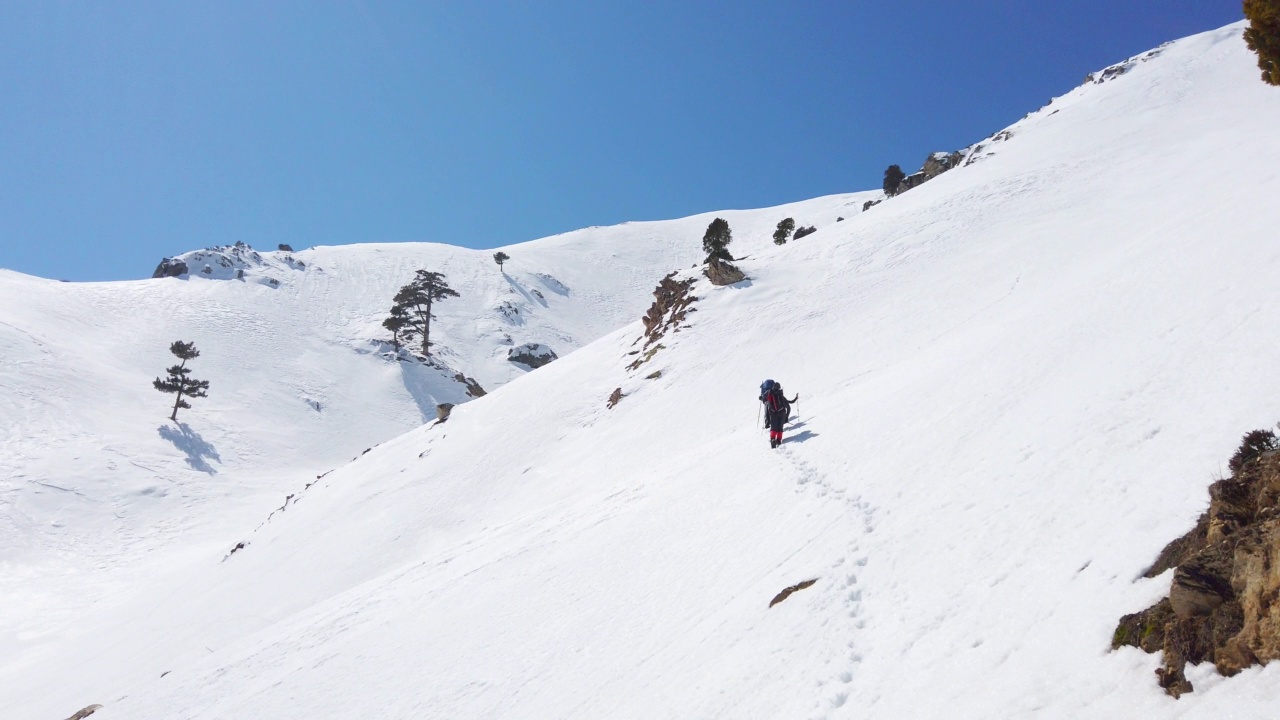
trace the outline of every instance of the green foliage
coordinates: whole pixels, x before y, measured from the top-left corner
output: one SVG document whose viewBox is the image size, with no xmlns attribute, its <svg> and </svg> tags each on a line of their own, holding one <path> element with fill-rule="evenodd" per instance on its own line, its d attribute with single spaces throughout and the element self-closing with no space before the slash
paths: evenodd
<svg viewBox="0 0 1280 720">
<path fill-rule="evenodd" d="M 772 237 L 776 245 L 784 245 L 795 227 L 795 221 L 791 218 L 786 218 L 778 223 L 777 227 Z"/>
<path fill-rule="evenodd" d="M 1254 430 L 1243 436 L 1240 446 L 1228 463 L 1229 468 L 1233 474 L 1238 472 L 1251 462 L 1267 452 L 1280 449 L 1280 442 L 1275 433 L 1269 430 Z"/>
<path fill-rule="evenodd" d="M 1245 31 L 1244 36 L 1247 46 L 1258 54 L 1258 64 L 1262 72 L 1262 80 L 1268 84 L 1280 86 L 1280 0 L 1244 0 L 1243 11 L 1246 18 L 1250 20 L 1250 25 Z"/>
<path fill-rule="evenodd" d="M 409 319 L 406 308 L 396 305 L 391 308 L 389 316 L 382 323 L 383 327 L 391 331 L 393 343 L 398 352 L 401 347 L 401 342 L 405 331 L 409 324 Z"/>
<path fill-rule="evenodd" d="M 801 227 L 796 230 L 793 239 L 798 240 L 817 231 L 815 226 L 809 226 L 807 227 Z"/>
<path fill-rule="evenodd" d="M 896 194 L 902 181 L 906 176 L 899 166 L 895 164 L 889 166 L 886 170 L 884 175 L 883 190 L 887 196 L 892 196 Z"/>
<path fill-rule="evenodd" d="M 734 259 L 726 248 L 732 241 L 731 230 L 728 224 L 724 219 L 716 218 L 709 225 L 703 237 L 703 248 L 707 255 L 705 262 L 709 262 L 713 257 L 730 262 Z"/>
<path fill-rule="evenodd" d="M 499 266 L 502 270 L 503 264 L 511 258 L 505 253 L 501 251 L 497 251 L 493 256 L 494 260 Z"/>
<path fill-rule="evenodd" d="M 163 380 L 156 378 L 152 384 L 155 389 L 162 392 L 176 394 L 176 398 L 171 415 L 171 420 L 178 422 L 176 417 L 178 409 L 188 409 L 192 406 L 183 398 L 207 397 L 208 381 L 190 378 L 191 369 L 185 367 L 187 361 L 197 358 L 200 354 L 193 344 L 175 340 L 170 346 L 169 351 L 183 362 L 178 365 L 169 367 L 166 371 L 168 377 Z"/>
<path fill-rule="evenodd" d="M 400 289 L 393 299 L 393 305 L 382 325 L 393 332 L 397 346 L 402 339 L 406 342 L 418 336 L 422 338 L 422 354 L 429 356 L 430 343 L 429 339 L 430 323 L 433 318 L 432 308 L 434 303 L 452 297 L 459 297 L 458 293 L 449 287 L 443 274 L 420 269 L 416 274 L 414 280 Z"/>
</svg>

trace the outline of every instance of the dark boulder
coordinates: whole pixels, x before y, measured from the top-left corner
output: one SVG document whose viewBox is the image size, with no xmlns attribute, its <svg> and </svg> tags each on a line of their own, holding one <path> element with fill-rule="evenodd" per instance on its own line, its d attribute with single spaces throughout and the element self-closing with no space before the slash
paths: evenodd
<svg viewBox="0 0 1280 720">
<path fill-rule="evenodd" d="M 714 285 L 721 286 L 730 285 L 746 279 L 745 274 L 732 263 L 713 257 L 708 262 L 704 270 L 704 274 Z"/>
<path fill-rule="evenodd" d="M 180 277 L 189 273 L 189 268 L 185 262 L 176 258 L 164 258 L 153 273 L 153 278 L 174 277 Z"/>
</svg>

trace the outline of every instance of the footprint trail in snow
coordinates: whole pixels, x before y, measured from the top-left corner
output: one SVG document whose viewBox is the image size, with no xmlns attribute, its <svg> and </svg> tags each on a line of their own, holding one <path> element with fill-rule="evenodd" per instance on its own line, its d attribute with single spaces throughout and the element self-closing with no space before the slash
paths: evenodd
<svg viewBox="0 0 1280 720">
<path fill-rule="evenodd" d="M 827 668 L 836 667 L 815 681 L 820 693 L 814 703 L 811 717 L 816 720 L 830 717 L 829 713 L 845 706 L 851 694 L 851 686 L 857 676 L 862 657 L 858 641 L 859 633 L 867 625 L 862 606 L 862 590 L 858 580 L 859 570 L 868 563 L 868 556 L 862 549 L 862 537 L 873 531 L 874 507 L 860 497 L 832 484 L 826 474 L 802 456 L 801 450 L 785 443 L 775 451 L 790 467 L 790 475 L 796 479 L 798 492 L 810 492 L 819 497 L 842 503 L 847 511 L 854 531 L 843 554 L 831 563 L 817 601 L 818 610 L 828 617 L 832 633 L 842 639 L 842 654 L 835 660 L 828 663 Z"/>
</svg>

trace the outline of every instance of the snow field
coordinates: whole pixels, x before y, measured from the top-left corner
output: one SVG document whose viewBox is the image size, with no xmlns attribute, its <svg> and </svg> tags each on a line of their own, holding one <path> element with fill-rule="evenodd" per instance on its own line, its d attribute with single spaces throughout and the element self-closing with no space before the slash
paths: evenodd
<svg viewBox="0 0 1280 720">
<path fill-rule="evenodd" d="M 757 249 L 742 265 L 752 279 L 728 288 L 694 285 L 697 313 L 638 371 L 625 371 L 641 329 L 633 323 L 454 412 L 448 423 L 411 430 L 330 473 L 259 529 L 235 536 L 249 546 L 225 561 L 186 562 L 180 577 L 152 581 L 129 602 L 77 627 L 76 641 L 49 642 L 49 654 L 5 674 L 24 690 L 16 705 L 48 713 L 103 701 L 103 718 L 342 718 L 363 716 L 621 718 L 958 718 L 1271 717 L 1280 680 L 1274 666 L 1220 680 L 1203 668 L 1190 674 L 1197 691 L 1174 702 L 1154 684 L 1155 656 L 1107 649 L 1116 620 L 1164 593 L 1169 578 L 1137 579 L 1163 545 L 1189 528 L 1241 433 L 1277 421 L 1280 246 L 1275 245 L 1278 94 L 1259 82 L 1237 25 L 1176 42 L 1115 80 L 1078 89 L 1018 123 L 992 155 L 786 247 Z M 802 396 L 786 445 L 770 451 L 756 415 L 755 388 L 767 376 Z M 769 609 L 777 590 L 814 577 L 818 582 Z M 604 401 L 615 386 L 627 395 L 610 411 Z"/>
</svg>

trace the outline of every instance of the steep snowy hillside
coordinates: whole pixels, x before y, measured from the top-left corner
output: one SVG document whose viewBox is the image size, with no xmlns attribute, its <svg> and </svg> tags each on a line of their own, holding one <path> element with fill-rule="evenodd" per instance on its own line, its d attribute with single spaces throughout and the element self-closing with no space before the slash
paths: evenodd
<svg viewBox="0 0 1280 720">
<path fill-rule="evenodd" d="M 455 411 L 449 422 L 415 429 L 342 466 L 239 535 L 242 551 L 190 547 L 188 565 L 169 577 L 139 579 L 134 601 L 85 615 L 54 640 L 19 637 L 0 684 L 15 717 L 61 717 L 93 702 L 105 705 L 94 718 L 456 717 L 461 718 L 960 718 L 1273 717 L 1280 667 L 1255 668 L 1229 679 L 1192 669 L 1196 691 L 1174 702 L 1155 685 L 1156 658 L 1134 650 L 1107 652 L 1116 619 L 1163 594 L 1169 579 L 1137 580 L 1162 546 L 1194 522 L 1208 484 L 1246 430 L 1280 421 L 1278 205 L 1280 92 L 1260 84 L 1237 25 L 1179 41 L 1026 117 L 966 165 L 786 247 L 757 250 L 742 266 L 752 279 L 723 289 L 696 280 L 694 313 L 648 348 L 635 323 Z M 756 387 L 767 376 L 802 396 L 783 448 L 770 451 L 757 418 Z M 815 581 L 769 608 L 781 589 Z"/>
<path fill-rule="evenodd" d="M 640 316 L 659 277 L 701 257 L 700 238 L 713 214 L 677 220 L 588 229 L 504 248 L 511 258 L 500 272 L 492 253 L 433 244 L 360 245 L 262 254 L 241 246 L 183 255 L 192 266 L 189 277 L 113 283 L 63 283 L 0 271 L 0 669 L 22 665 L 68 637 L 90 607 L 114 605 L 133 596 L 144 579 L 225 553 L 240 532 L 306 482 L 380 443 L 435 418 L 435 404 L 470 400 L 454 373 L 476 378 L 488 391 L 528 372 L 531 360 L 550 350 L 560 357 Z M 380 325 L 396 291 L 420 268 L 442 271 L 461 296 L 438 305 L 432 342 L 447 371 L 395 360 L 382 340 L 389 335 Z M 823 225 L 860 211 L 865 194 L 821 198 L 772 209 L 723 213 L 734 225 L 739 253 L 763 249 L 777 221 L 788 214 Z M 209 396 L 180 414 L 177 426 L 166 419 L 172 400 L 150 386 L 173 361 L 166 348 L 175 339 L 194 341 L 203 355 L 190 363 L 195 377 L 211 381 Z"/>
</svg>

